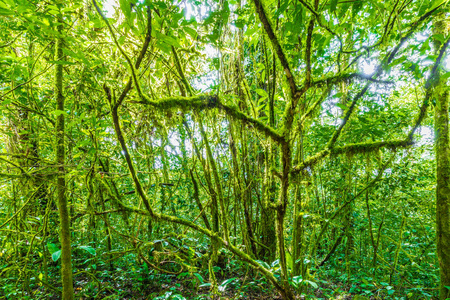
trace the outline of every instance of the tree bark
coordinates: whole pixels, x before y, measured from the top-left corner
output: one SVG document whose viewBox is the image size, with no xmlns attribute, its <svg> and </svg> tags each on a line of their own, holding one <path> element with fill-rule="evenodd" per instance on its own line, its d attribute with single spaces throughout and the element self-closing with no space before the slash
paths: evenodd
<svg viewBox="0 0 450 300">
<path fill-rule="evenodd" d="M 71 256 L 70 221 L 70 217 L 68 207 L 68 202 L 65 194 L 66 188 L 64 163 L 65 165 L 65 139 L 64 114 L 60 113 L 57 117 L 56 124 L 56 159 L 58 168 L 57 185 L 57 194 L 60 225 L 61 259 L 61 266 L 62 284 L 63 288 L 62 297 L 63 300 L 70 300 L 74 297 L 72 273 Z M 64 111 L 63 80 L 63 64 L 57 64 L 55 68 L 55 91 L 56 109 L 61 112 Z M 55 61 L 59 61 L 63 60 L 63 47 L 64 41 L 62 37 L 62 25 L 58 25 L 58 31 L 59 35 L 56 42 Z"/>
<path fill-rule="evenodd" d="M 436 189 L 436 224 L 437 246 L 437 253 L 440 270 L 440 281 L 439 294 L 441 300 L 450 298 L 450 280 L 450 160 L 449 137 L 449 119 L 448 115 L 449 105 L 449 92 L 446 80 L 440 78 L 438 69 L 435 75 L 434 98 L 436 99 L 435 114 L 435 138 L 436 164 L 437 162 L 436 175 L 437 182 Z M 445 18 L 445 13 L 443 12 L 436 17 L 434 24 L 434 34 L 438 34 L 447 35 L 446 29 L 449 23 Z M 438 53 L 443 43 L 435 38 L 434 43 Z"/>
</svg>

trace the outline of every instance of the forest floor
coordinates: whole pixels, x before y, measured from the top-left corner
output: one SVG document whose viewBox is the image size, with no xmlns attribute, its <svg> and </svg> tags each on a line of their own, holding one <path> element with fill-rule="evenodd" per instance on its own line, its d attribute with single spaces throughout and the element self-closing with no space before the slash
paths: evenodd
<svg viewBox="0 0 450 300">
<path fill-rule="evenodd" d="M 134 278 L 128 278 L 119 281 L 111 280 L 103 280 L 100 294 L 98 291 L 98 287 L 93 289 L 88 278 L 78 278 L 76 285 L 75 293 L 81 300 L 96 299 L 159 300 L 172 299 L 176 300 L 185 299 L 194 299 L 199 300 L 208 299 L 212 299 L 208 285 L 201 287 L 196 280 L 182 280 L 175 277 L 167 278 L 161 281 L 159 280 L 152 282 L 145 280 L 136 282 Z M 240 277 L 230 281 L 227 286 L 219 285 L 220 295 L 218 299 L 224 300 L 239 299 L 253 300 L 259 299 L 263 300 L 270 299 L 282 299 L 274 288 L 257 278 L 252 281 L 244 277 Z M 373 295 L 368 297 L 349 293 L 350 285 L 335 283 L 327 286 L 323 285 L 315 290 L 309 289 L 307 293 L 300 294 L 296 293 L 296 299 L 357 299 L 362 300 L 367 299 L 410 299 L 406 297 L 390 297 Z M 219 283 L 223 281 L 223 278 L 218 278 Z M 416 299 L 426 299 L 424 298 L 413 298 Z"/>
<path fill-rule="evenodd" d="M 145 264 L 140 264 L 132 260 L 110 267 L 102 263 L 85 266 L 79 265 L 74 270 L 74 283 L 76 298 L 83 300 L 91 299 L 132 300 L 195 300 L 212 299 L 206 266 L 200 266 L 197 271 L 185 272 L 177 272 L 177 274 L 167 274 L 148 269 Z M 389 276 L 381 277 L 377 280 L 370 275 L 357 273 L 347 281 L 338 276 L 339 272 L 324 269 L 314 274 L 314 281 L 302 281 L 303 285 L 301 290 L 295 288 L 296 299 L 342 299 L 367 300 L 390 299 L 397 300 L 434 299 L 432 294 L 437 292 L 436 288 L 425 287 L 426 283 L 416 288 L 411 286 L 411 282 L 406 286 L 404 281 L 397 281 L 397 285 L 388 285 Z M 281 299 L 278 293 L 266 279 L 258 273 L 247 267 L 230 263 L 215 273 L 219 290 L 219 299 L 223 300 L 240 299 L 250 300 L 255 299 Z M 27 295 L 16 299 L 60 299 L 59 295 L 50 292 L 44 286 L 32 284 L 32 298 L 27 290 L 15 295 Z M 59 266 L 55 264 L 50 268 L 49 277 L 49 283 L 55 288 L 60 289 Z M 4 299 L 0 288 L 0 300 L 9 298 Z"/>
</svg>

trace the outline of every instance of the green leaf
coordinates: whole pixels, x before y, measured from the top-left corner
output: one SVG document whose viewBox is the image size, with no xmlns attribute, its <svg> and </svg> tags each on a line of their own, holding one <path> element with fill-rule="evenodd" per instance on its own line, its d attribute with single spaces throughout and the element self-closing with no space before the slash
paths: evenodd
<svg viewBox="0 0 450 300">
<path fill-rule="evenodd" d="M 296 285 L 300 284 L 303 280 L 301 275 L 297 276 L 295 276 L 292 278 L 292 282 L 296 284 Z"/>
<path fill-rule="evenodd" d="M 244 34 L 244 35 L 249 36 L 253 36 L 253 35 L 259 28 L 255 26 L 251 27 L 248 27 Z"/>
<path fill-rule="evenodd" d="M 221 292 L 224 292 L 228 284 L 232 282 L 238 278 L 231 278 L 229 279 L 228 279 L 222 282 L 223 283 L 219 286 L 218 290 Z"/>
<path fill-rule="evenodd" d="M 450 72 L 447 72 L 442 75 L 440 77 L 441 80 L 447 80 L 450 76 Z"/>
<path fill-rule="evenodd" d="M 198 279 L 200 283 L 204 283 L 204 281 L 202 277 L 199 273 L 194 273 L 193 275 Z"/>
<path fill-rule="evenodd" d="M 188 34 L 193 38 L 196 39 L 198 35 L 196 30 L 195 30 L 191 28 L 186 26 L 185 28 L 184 26 L 184 31 Z"/>
<path fill-rule="evenodd" d="M 0 8 L 0 15 L 6 16 L 10 15 L 14 15 L 15 14 L 14 11 L 2 8 Z"/>
<path fill-rule="evenodd" d="M 315 289 L 319 288 L 318 287 L 317 283 L 314 282 L 309 280 L 305 280 L 305 282 L 309 284 L 309 285 Z"/>
<path fill-rule="evenodd" d="M 352 17 L 355 18 L 358 13 L 361 9 L 363 4 L 363 1 L 361 0 L 357 0 L 353 2 L 352 7 Z"/>
<path fill-rule="evenodd" d="M 171 46 L 178 47 L 178 48 L 181 47 L 181 46 L 176 38 L 172 36 L 168 36 L 156 31 L 155 34 L 158 39 L 159 40 Z"/>
<path fill-rule="evenodd" d="M 268 97 L 268 94 L 265 90 L 261 89 L 256 89 L 256 93 L 261 96 L 264 97 Z"/>
<path fill-rule="evenodd" d="M 57 61 L 49 61 L 49 63 L 51 63 L 59 65 L 74 65 L 77 63 L 61 60 Z"/>
<path fill-rule="evenodd" d="M 51 243 L 47 243 L 47 247 L 50 253 L 51 254 L 59 250 L 59 249 L 55 244 Z"/>
<path fill-rule="evenodd" d="M 75 11 L 79 8 L 83 6 L 80 4 L 75 4 L 70 6 L 69 6 L 62 9 L 61 8 L 61 12 L 71 12 Z"/>
<path fill-rule="evenodd" d="M 125 0 L 120 0 L 120 7 L 123 13 L 127 19 L 130 19 L 131 17 L 131 6 L 129 1 Z"/>
<path fill-rule="evenodd" d="M 96 255 L 96 250 L 93 248 L 89 246 L 79 246 L 79 248 L 84 250 L 88 252 L 94 256 Z"/>
<path fill-rule="evenodd" d="M 61 250 L 59 250 L 55 252 L 52 254 L 52 260 L 56 262 L 60 257 L 61 255 Z"/>
<path fill-rule="evenodd" d="M 330 12 L 333 13 L 335 12 L 337 7 L 338 1 L 339 0 L 331 0 L 330 7 Z"/>
</svg>

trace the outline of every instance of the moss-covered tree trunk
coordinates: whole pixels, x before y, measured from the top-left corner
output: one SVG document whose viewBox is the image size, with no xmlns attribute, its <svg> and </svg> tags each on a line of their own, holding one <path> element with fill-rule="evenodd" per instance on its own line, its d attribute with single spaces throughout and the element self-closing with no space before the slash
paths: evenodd
<svg viewBox="0 0 450 300">
<path fill-rule="evenodd" d="M 450 298 L 450 267 L 450 165 L 449 132 L 449 120 L 448 116 L 449 104 L 449 91 L 446 80 L 439 78 L 439 69 L 436 74 L 434 92 L 434 97 L 436 101 L 435 112 L 436 161 L 437 163 L 436 176 L 437 180 L 436 191 L 436 223 L 437 245 L 437 253 L 440 270 L 440 300 Z M 446 29 L 450 22 L 445 19 L 445 14 L 441 13 L 435 20 L 434 27 L 434 33 L 438 35 L 447 35 L 448 33 Z M 438 52 L 442 44 L 439 39 L 435 39 L 435 45 Z"/>
<path fill-rule="evenodd" d="M 57 117 L 56 124 L 56 159 L 58 168 L 57 185 L 57 194 L 60 225 L 61 259 L 61 270 L 63 291 L 62 295 L 62 299 L 67 300 L 73 299 L 73 283 L 72 276 L 71 253 L 70 226 L 70 217 L 68 207 L 68 203 L 65 192 L 66 191 L 65 172 L 64 163 L 65 165 L 65 139 L 64 114 L 60 113 Z M 63 79 L 63 64 L 56 64 L 55 71 L 55 90 L 56 110 L 60 112 L 64 112 Z M 59 35 L 56 42 L 55 57 L 55 61 L 59 61 L 63 60 L 63 47 L 64 41 L 62 37 L 62 25 L 58 25 L 58 31 Z"/>
</svg>

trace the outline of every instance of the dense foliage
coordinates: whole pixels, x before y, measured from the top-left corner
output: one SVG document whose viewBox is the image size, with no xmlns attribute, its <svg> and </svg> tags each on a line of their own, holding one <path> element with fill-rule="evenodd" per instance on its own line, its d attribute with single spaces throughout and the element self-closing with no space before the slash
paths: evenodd
<svg viewBox="0 0 450 300">
<path fill-rule="evenodd" d="M 446 56 L 450 27 L 448 1 L 247 0 L 121 1 L 0 0 L 0 131 L 0 299 L 197 299 L 216 298 L 293 299 L 301 294 L 308 299 L 347 297 L 381 299 L 425 299 L 450 297 L 450 224 L 450 193 L 435 188 L 448 185 L 445 175 L 448 141 L 434 143 L 433 133 L 448 132 L 448 60 Z"/>
</svg>

